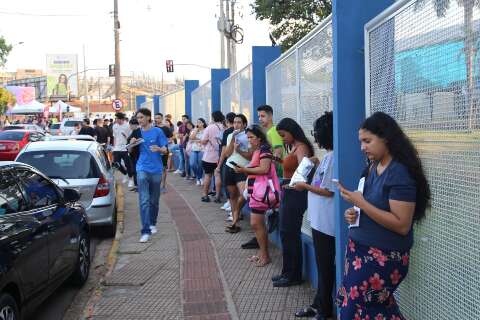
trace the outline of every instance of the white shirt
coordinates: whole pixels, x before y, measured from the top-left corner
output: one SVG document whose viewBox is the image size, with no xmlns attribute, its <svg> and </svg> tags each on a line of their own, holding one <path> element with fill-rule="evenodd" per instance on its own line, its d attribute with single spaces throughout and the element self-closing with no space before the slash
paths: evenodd
<svg viewBox="0 0 480 320">
<path fill-rule="evenodd" d="M 229 162 L 232 161 L 243 167 L 247 167 L 250 162 L 249 160 L 245 158 L 235 150 L 234 150 L 232 154 L 228 158 L 226 162 L 226 165 L 233 169 L 235 167 Z M 243 152 L 247 152 L 249 149 L 249 145 L 248 138 L 245 132 L 245 131 L 238 133 L 235 137 L 235 142 L 239 144 L 240 146 L 240 150 Z M 227 140 L 227 146 L 228 146 L 234 137 L 234 133 L 232 133 L 228 135 Z"/>
<path fill-rule="evenodd" d="M 131 130 L 129 125 L 126 121 L 121 125 L 115 123 L 112 128 L 113 132 L 114 142 L 113 151 L 126 151 L 127 139 L 131 133 Z"/>
<path fill-rule="evenodd" d="M 327 197 L 316 194 L 312 192 L 308 192 L 308 216 L 312 228 L 323 233 L 331 236 L 335 236 L 335 225 L 334 202 L 334 197 Z M 317 168 L 311 184 L 313 186 L 325 189 L 335 193 L 335 184 L 332 182 L 334 166 L 334 156 L 333 151 L 329 151 L 323 158 L 320 164 Z"/>
</svg>

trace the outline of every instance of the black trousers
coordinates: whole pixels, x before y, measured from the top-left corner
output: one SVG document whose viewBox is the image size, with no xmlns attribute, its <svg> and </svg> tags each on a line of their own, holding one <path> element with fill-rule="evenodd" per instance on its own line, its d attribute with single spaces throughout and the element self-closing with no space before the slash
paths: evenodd
<svg viewBox="0 0 480 320">
<path fill-rule="evenodd" d="M 298 191 L 291 189 L 284 189 L 284 195 L 281 201 L 279 216 L 279 227 L 282 249 L 283 258 L 282 275 L 293 281 L 300 280 L 302 279 L 302 262 L 303 258 L 302 253 L 301 230 L 303 219 L 303 215 L 307 208 L 307 191 Z"/>
<path fill-rule="evenodd" d="M 326 317 L 331 317 L 333 310 L 333 299 L 332 294 L 335 281 L 335 238 L 312 228 L 312 235 L 316 259 L 317 271 L 318 276 L 317 289 L 318 287 L 312 306 L 320 312 Z"/>
<path fill-rule="evenodd" d="M 119 167 L 119 171 L 124 175 L 127 175 L 131 178 L 134 174 L 132 168 L 132 163 L 127 151 L 113 151 L 113 161 L 114 163 L 118 163 Z M 123 160 L 125 164 L 126 168 L 121 164 L 121 160 Z"/>
</svg>

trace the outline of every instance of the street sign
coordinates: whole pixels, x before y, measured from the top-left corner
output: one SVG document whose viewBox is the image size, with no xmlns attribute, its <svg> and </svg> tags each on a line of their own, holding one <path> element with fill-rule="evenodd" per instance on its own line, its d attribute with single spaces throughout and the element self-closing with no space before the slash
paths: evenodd
<svg viewBox="0 0 480 320">
<path fill-rule="evenodd" d="M 120 111 L 122 108 L 123 104 L 121 100 L 120 99 L 116 99 L 112 101 L 112 107 L 114 111 Z"/>
<path fill-rule="evenodd" d="M 167 73 L 175 72 L 174 71 L 174 67 L 173 60 L 166 60 L 166 67 Z"/>
</svg>

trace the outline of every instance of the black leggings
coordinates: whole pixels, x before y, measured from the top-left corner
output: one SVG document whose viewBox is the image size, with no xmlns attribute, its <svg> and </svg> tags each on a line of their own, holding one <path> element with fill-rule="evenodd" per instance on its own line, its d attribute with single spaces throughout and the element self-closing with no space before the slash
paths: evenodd
<svg viewBox="0 0 480 320">
<path fill-rule="evenodd" d="M 283 258 L 282 275 L 293 281 L 302 280 L 302 253 L 301 230 L 303 219 L 303 215 L 307 208 L 307 203 L 308 197 L 307 191 L 298 191 L 291 189 L 284 189 L 284 195 L 281 201 L 279 220 L 279 226 Z"/>
<path fill-rule="evenodd" d="M 333 296 L 332 298 L 335 278 L 335 238 L 312 228 L 312 235 L 316 259 L 317 271 L 318 275 L 317 290 L 312 306 L 320 312 L 326 317 L 331 317 L 333 310 Z"/>
<path fill-rule="evenodd" d="M 134 174 L 132 167 L 132 163 L 127 151 L 113 151 L 113 162 L 118 164 L 119 170 L 123 175 L 127 175 L 131 178 Z M 123 160 L 125 164 L 126 168 L 121 164 L 121 160 Z"/>
</svg>

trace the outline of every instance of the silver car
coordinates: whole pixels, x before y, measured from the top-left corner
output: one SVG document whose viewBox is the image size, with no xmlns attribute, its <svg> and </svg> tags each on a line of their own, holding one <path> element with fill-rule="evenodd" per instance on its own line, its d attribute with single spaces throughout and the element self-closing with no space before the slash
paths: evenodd
<svg viewBox="0 0 480 320">
<path fill-rule="evenodd" d="M 41 141 L 28 144 L 17 156 L 16 161 L 28 164 L 36 168 L 53 180 L 59 187 L 74 189 L 80 193 L 81 197 L 79 202 L 85 207 L 90 225 L 103 227 L 108 235 L 114 236 L 116 228 L 116 192 L 114 175 L 106 154 L 101 145 L 94 141 L 67 140 L 60 141 Z"/>
</svg>

